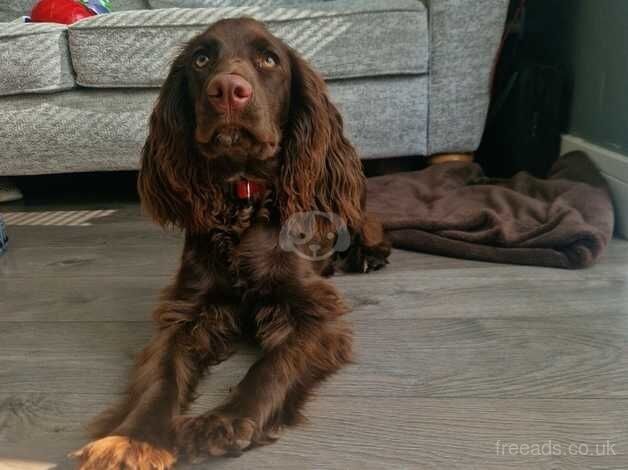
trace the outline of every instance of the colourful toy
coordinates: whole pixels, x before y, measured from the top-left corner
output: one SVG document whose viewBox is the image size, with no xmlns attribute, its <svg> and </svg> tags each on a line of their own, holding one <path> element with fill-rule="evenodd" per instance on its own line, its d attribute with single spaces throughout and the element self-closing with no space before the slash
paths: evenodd
<svg viewBox="0 0 628 470">
<path fill-rule="evenodd" d="M 80 0 L 89 9 L 96 14 L 106 14 L 112 12 L 111 1 L 109 0 Z"/>
<path fill-rule="evenodd" d="M 35 3 L 31 13 L 31 21 L 36 22 L 48 22 L 66 24 L 71 24 L 82 19 L 93 16 L 95 13 L 80 2 L 76 0 L 40 0 Z"/>
</svg>

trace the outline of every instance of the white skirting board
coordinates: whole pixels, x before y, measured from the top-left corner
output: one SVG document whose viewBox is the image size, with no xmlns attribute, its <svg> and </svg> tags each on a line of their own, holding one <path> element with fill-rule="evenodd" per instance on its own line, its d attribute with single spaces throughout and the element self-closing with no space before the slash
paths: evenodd
<svg viewBox="0 0 628 470">
<path fill-rule="evenodd" d="M 607 181 L 612 194 L 616 212 L 616 234 L 628 240 L 628 156 L 607 149 L 575 136 L 566 134 L 562 136 L 561 153 L 562 154 L 578 150 L 585 152 L 593 161 L 597 166 Z"/>
</svg>

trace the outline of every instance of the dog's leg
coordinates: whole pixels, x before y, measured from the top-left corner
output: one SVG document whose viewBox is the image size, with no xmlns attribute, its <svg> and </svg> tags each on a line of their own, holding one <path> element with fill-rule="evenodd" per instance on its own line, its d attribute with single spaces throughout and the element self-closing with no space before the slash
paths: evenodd
<svg viewBox="0 0 628 470">
<path fill-rule="evenodd" d="M 162 302 L 155 314 L 159 330 L 145 349 L 138 356 L 125 397 L 122 401 L 99 416 L 90 427 L 91 434 L 97 439 L 73 454 L 79 461 L 79 469 L 86 470 L 128 469 L 133 470 L 163 470 L 171 468 L 175 461 L 172 444 L 173 418 L 184 411 L 192 397 L 194 389 L 203 371 L 208 364 L 218 362 L 228 356 L 237 328 L 234 323 L 235 314 L 230 306 L 217 306 L 210 308 L 179 298 L 173 297 Z"/>
<path fill-rule="evenodd" d="M 341 255 L 341 268 L 347 272 L 356 272 L 363 273 L 378 270 L 384 267 L 388 262 L 387 258 L 389 257 L 391 250 L 391 244 L 386 238 L 383 228 L 380 222 L 371 215 L 367 213 L 364 217 L 364 221 L 362 227 L 354 233 L 351 245 L 347 252 Z"/>
<path fill-rule="evenodd" d="M 305 286 L 306 295 L 293 304 L 268 305 L 260 309 L 255 316 L 260 327 L 259 338 L 265 355 L 252 366 L 244 378 L 234 389 L 225 404 L 201 416 L 179 419 L 177 437 L 179 449 L 191 460 L 208 454 L 214 456 L 237 455 L 251 446 L 272 442 L 281 426 L 296 424 L 300 418 L 300 410 L 307 397 L 317 384 L 349 361 L 351 352 L 351 333 L 345 322 L 337 317 L 344 312 L 334 288 L 324 280 L 320 279 Z"/>
<path fill-rule="evenodd" d="M 309 262 L 300 258 L 297 254 L 281 251 L 276 240 L 276 235 L 271 229 L 251 232 L 239 245 L 240 277 L 248 280 L 248 298 L 252 299 L 251 306 L 257 330 L 257 337 L 265 355 L 254 364 L 223 405 L 198 417 L 182 417 L 177 422 L 177 443 L 181 453 L 192 459 L 206 455 L 237 455 L 252 445 L 270 442 L 280 426 L 297 423 L 299 411 L 308 395 L 317 384 L 349 361 L 351 353 L 351 331 L 341 317 L 346 311 L 337 291 L 329 282 L 314 274 Z"/>
</svg>

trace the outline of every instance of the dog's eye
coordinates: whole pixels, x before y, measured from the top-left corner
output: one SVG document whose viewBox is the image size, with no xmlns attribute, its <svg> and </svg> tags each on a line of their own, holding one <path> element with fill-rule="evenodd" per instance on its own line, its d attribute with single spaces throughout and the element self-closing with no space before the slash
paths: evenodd
<svg viewBox="0 0 628 470">
<path fill-rule="evenodd" d="M 194 66 L 199 69 L 205 68 L 209 63 L 210 61 L 209 57 L 206 55 L 201 53 L 201 54 L 196 55 L 195 59 L 194 60 Z"/>
<path fill-rule="evenodd" d="M 278 57 L 273 53 L 269 52 L 265 52 L 260 56 L 258 64 L 261 68 L 270 69 L 276 67 L 279 63 Z"/>
</svg>

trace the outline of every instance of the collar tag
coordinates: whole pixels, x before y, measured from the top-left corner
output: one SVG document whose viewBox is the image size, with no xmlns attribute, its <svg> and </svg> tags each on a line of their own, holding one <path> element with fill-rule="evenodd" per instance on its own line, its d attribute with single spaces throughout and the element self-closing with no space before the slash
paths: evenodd
<svg viewBox="0 0 628 470">
<path fill-rule="evenodd" d="M 264 184 L 257 182 L 245 179 L 241 179 L 233 184 L 233 192 L 236 198 L 242 200 L 249 200 L 247 201 L 255 200 L 260 198 L 264 195 L 265 189 Z"/>
</svg>

